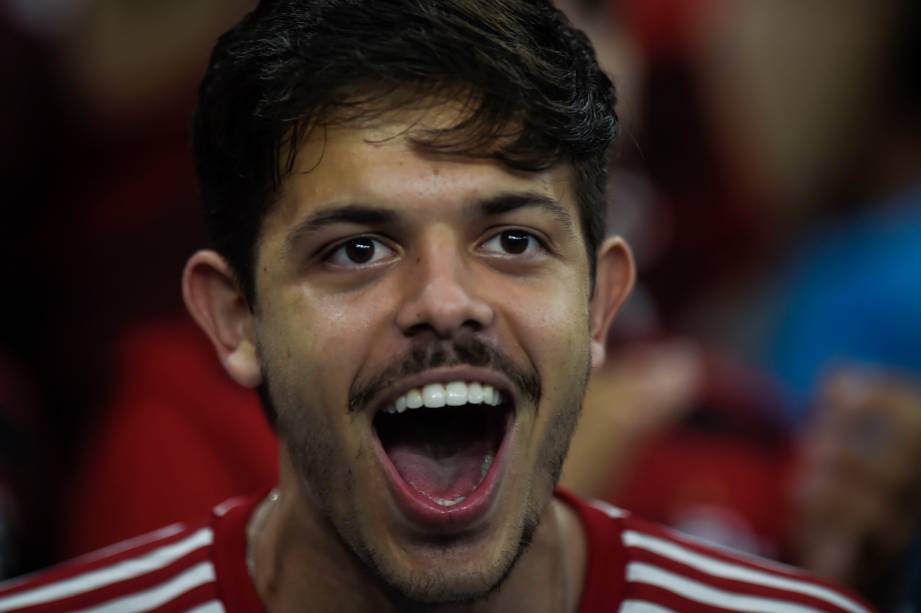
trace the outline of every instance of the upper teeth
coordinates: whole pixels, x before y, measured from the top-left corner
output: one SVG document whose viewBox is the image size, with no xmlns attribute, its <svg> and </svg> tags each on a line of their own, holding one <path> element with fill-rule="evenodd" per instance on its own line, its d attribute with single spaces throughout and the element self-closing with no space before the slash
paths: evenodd
<svg viewBox="0 0 921 613">
<path fill-rule="evenodd" d="M 421 388 L 414 388 L 399 397 L 383 410 L 387 413 L 401 413 L 407 409 L 414 409 L 423 407 L 434 408 L 446 406 L 459 406 L 465 404 L 479 404 L 483 403 L 494 406 L 499 405 L 502 399 L 501 393 L 490 385 L 475 382 L 454 381 L 447 383 L 434 383 L 428 384 Z"/>
</svg>

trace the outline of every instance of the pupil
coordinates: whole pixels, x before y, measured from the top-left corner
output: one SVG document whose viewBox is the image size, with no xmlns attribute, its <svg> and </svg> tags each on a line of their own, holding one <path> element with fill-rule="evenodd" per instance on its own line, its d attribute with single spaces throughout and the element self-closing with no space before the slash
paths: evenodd
<svg viewBox="0 0 921 613">
<path fill-rule="evenodd" d="M 367 263 L 373 256 L 374 250 L 373 241 L 365 239 L 356 239 L 346 244 L 346 253 L 349 259 L 356 263 Z"/>
<path fill-rule="evenodd" d="M 501 239 L 502 245 L 506 252 L 514 254 L 521 254 L 526 250 L 529 242 L 529 236 L 523 233 L 508 231 L 502 234 Z"/>
</svg>

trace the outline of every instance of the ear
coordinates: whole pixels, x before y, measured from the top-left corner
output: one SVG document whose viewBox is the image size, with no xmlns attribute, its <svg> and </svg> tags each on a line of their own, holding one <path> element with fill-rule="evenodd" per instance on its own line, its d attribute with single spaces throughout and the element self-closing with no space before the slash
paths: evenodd
<svg viewBox="0 0 921 613">
<path fill-rule="evenodd" d="M 194 254 L 187 263 L 183 273 L 182 290 L 185 303 L 191 315 L 213 343 L 223 367 L 237 383 L 250 388 L 260 385 L 262 381 L 261 367 L 256 349 L 253 315 L 229 265 L 223 257 L 211 250 L 201 250 Z"/>
<path fill-rule="evenodd" d="M 591 359 L 593 369 L 601 366 L 605 359 L 607 334 L 615 315 L 626 300 L 633 287 L 635 279 L 635 266 L 632 252 L 621 237 L 614 237 L 606 239 L 598 251 L 595 284 L 590 306 Z"/>
</svg>

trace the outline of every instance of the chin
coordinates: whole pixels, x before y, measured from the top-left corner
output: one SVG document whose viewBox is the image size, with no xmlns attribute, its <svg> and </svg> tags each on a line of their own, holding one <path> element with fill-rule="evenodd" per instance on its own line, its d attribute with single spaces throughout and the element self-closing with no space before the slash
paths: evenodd
<svg viewBox="0 0 921 613">
<path fill-rule="evenodd" d="M 410 604 L 429 605 L 472 602 L 481 601 L 498 591 L 511 572 L 524 548 L 520 548 L 516 551 L 504 552 L 502 558 L 485 567 L 481 561 L 475 559 L 458 565 L 450 554 L 443 559 L 431 559 L 428 564 L 398 571 L 379 566 L 375 566 L 378 577 L 384 584 L 386 590 L 408 609 Z"/>
<path fill-rule="evenodd" d="M 476 542 L 464 543 L 460 540 L 398 546 L 393 555 L 383 555 L 379 551 L 363 557 L 367 567 L 396 601 L 402 605 L 400 609 L 411 609 L 411 605 L 431 605 L 482 601 L 488 598 L 501 588 L 530 544 L 538 523 L 538 516 L 529 514 L 522 521 L 521 527 L 504 535 L 486 534 Z"/>
<path fill-rule="evenodd" d="M 498 591 L 509 577 L 530 545 L 539 524 L 544 500 L 533 500 L 534 491 L 514 489 L 501 496 L 492 525 L 460 534 L 435 536 L 397 537 L 389 542 L 379 542 L 380 532 L 365 535 L 372 538 L 364 542 L 374 547 L 365 549 L 360 557 L 369 571 L 395 599 L 401 610 L 411 610 L 414 606 L 483 601 Z M 552 484 L 546 491 L 547 500 L 552 494 Z"/>
</svg>

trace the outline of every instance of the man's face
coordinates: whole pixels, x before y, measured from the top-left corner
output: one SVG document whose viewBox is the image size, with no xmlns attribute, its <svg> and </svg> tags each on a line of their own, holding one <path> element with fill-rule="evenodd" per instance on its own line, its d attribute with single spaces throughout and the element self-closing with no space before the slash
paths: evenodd
<svg viewBox="0 0 921 613">
<path fill-rule="evenodd" d="M 297 167 L 265 220 L 256 258 L 255 331 L 262 371 L 278 415 L 279 432 L 310 505 L 333 526 L 341 539 L 377 576 L 408 598 L 429 603 L 481 597 L 507 574 L 552 493 L 581 402 L 589 368 L 589 271 L 568 169 L 516 174 L 493 161 L 425 154 L 409 142 L 406 131 L 440 126 L 457 118 L 445 107 L 424 112 L 396 115 L 373 127 L 315 129 L 299 151 Z"/>
</svg>

